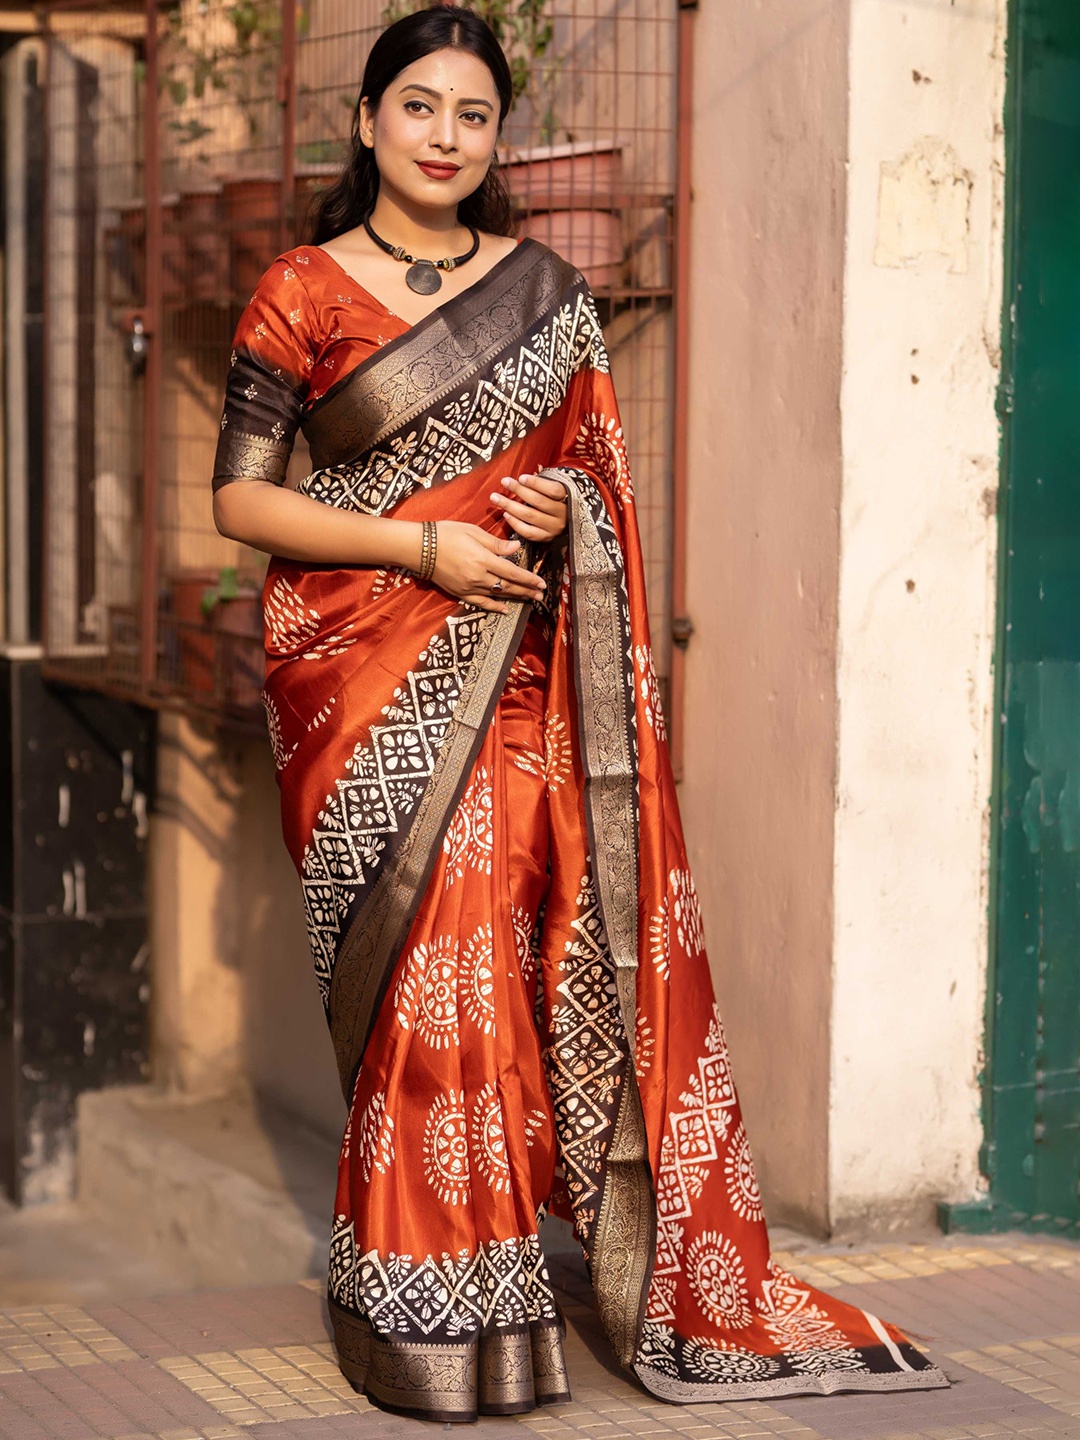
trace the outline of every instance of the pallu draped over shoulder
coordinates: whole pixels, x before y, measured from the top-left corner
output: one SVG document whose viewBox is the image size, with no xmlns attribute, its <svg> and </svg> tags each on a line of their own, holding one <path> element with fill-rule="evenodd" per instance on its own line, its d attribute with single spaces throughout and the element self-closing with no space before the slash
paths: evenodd
<svg viewBox="0 0 1080 1440">
<path fill-rule="evenodd" d="M 267 271 L 238 326 L 213 483 L 259 478 L 281 482 L 300 425 L 312 456 L 298 490 L 319 503 L 380 517 L 469 521 L 503 537 L 509 531 L 490 495 L 504 475 L 543 474 L 564 484 L 570 524 L 557 542 L 528 546 L 526 562 L 548 580 L 543 601 L 511 601 L 505 615 L 478 610 L 401 568 L 270 562 L 265 582 L 266 708 L 278 771 L 285 839 L 300 876 L 314 960 L 349 1112 L 341 1151 L 329 1269 L 329 1302 L 342 1371 L 380 1405 L 431 1419 L 468 1420 L 569 1398 L 563 1331 L 537 1231 L 546 1212 L 572 1219 L 613 1354 L 657 1397 L 683 1402 L 930 1387 L 949 1383 L 895 1328 L 802 1282 L 774 1263 L 707 962 L 702 921 L 685 851 L 649 639 L 644 578 L 630 470 L 601 324 L 583 276 L 543 245 L 527 238 L 471 286 L 413 325 L 395 316 L 317 246 L 289 250 Z"/>
</svg>

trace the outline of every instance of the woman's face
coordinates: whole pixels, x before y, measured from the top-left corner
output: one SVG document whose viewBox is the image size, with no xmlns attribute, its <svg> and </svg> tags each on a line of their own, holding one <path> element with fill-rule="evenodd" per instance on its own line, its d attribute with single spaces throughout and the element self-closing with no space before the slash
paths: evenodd
<svg viewBox="0 0 1080 1440">
<path fill-rule="evenodd" d="M 481 60 L 464 50 L 444 47 L 403 69 L 387 88 L 373 113 L 364 97 L 360 105 L 361 140 L 374 148 L 381 186 L 389 186 L 405 200 L 424 207 L 437 208 L 453 207 L 479 187 L 488 169 L 498 137 L 499 102 L 492 74 Z"/>
</svg>

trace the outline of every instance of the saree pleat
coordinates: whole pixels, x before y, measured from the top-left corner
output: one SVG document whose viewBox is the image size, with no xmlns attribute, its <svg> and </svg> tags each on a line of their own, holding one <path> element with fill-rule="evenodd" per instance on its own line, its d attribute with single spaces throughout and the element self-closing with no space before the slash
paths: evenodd
<svg viewBox="0 0 1080 1440">
<path fill-rule="evenodd" d="M 305 566 L 274 557 L 266 578 L 267 712 L 279 770 L 285 838 L 301 877 L 315 966 L 350 1112 L 340 1160 L 329 1274 L 331 1312 L 343 1371 L 381 1406 L 433 1419 L 466 1420 L 568 1398 L 563 1328 L 538 1236 L 547 1212 L 573 1221 L 613 1353 L 653 1393 L 674 1402 L 946 1385 L 945 1377 L 892 1326 L 803 1284 L 774 1263 L 709 972 L 701 917 L 685 851 L 651 651 L 632 483 L 601 325 L 581 275 L 531 239 L 415 327 L 397 320 L 316 248 L 288 252 L 267 275 L 237 336 L 239 367 L 216 484 L 248 475 L 244 429 L 266 430 L 266 407 L 243 411 L 253 374 L 295 375 L 315 467 L 298 488 L 326 505 L 407 519 L 465 520 L 503 534 L 502 514 L 489 498 L 501 475 L 540 471 L 566 487 L 567 535 L 524 556 L 548 581 L 545 597 L 494 615 L 460 603 L 405 570 Z M 354 338 L 376 315 L 380 335 L 361 353 Z"/>
</svg>

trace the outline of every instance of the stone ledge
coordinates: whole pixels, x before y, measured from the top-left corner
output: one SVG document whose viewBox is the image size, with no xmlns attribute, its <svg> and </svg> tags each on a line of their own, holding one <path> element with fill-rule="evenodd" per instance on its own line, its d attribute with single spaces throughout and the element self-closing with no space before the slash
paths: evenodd
<svg viewBox="0 0 1080 1440">
<path fill-rule="evenodd" d="M 336 1177 L 337 1146 L 296 1120 L 257 1101 L 240 1097 L 195 1102 L 166 1096 L 150 1087 L 123 1087 L 81 1096 L 78 1123 L 78 1192 L 81 1205 L 95 1220 L 192 1286 L 227 1286 L 287 1282 L 324 1274 Z"/>
</svg>

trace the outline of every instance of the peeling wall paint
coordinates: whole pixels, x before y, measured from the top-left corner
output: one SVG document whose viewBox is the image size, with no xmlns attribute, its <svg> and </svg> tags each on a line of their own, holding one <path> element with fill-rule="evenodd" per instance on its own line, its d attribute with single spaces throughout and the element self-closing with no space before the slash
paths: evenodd
<svg viewBox="0 0 1080 1440">
<path fill-rule="evenodd" d="M 937 259 L 953 274 L 967 273 L 971 196 L 974 176 L 961 165 L 954 147 L 938 136 L 923 136 L 897 161 L 883 161 L 880 170 L 878 231 L 874 264 L 894 268 L 929 265 Z"/>
<path fill-rule="evenodd" d="M 853 0 L 850 60 L 848 222 L 845 294 L 839 653 L 839 705 L 829 1185 L 832 1224 L 841 1229 L 883 1219 L 928 1219 L 934 1200 L 968 1198 L 978 1188 L 979 1088 L 987 946 L 988 810 L 991 780 L 998 427 L 994 408 L 1001 287 L 1005 0 L 971 0 L 962 7 Z"/>
</svg>

